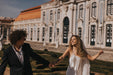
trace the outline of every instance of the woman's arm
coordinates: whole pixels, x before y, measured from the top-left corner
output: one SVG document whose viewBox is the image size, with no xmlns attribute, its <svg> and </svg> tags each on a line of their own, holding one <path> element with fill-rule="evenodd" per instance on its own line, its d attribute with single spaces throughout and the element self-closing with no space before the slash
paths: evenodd
<svg viewBox="0 0 113 75">
<path fill-rule="evenodd" d="M 88 53 L 87 58 L 92 61 L 94 60 L 104 52 L 101 50 L 96 54 L 97 55 L 92 56 L 91 57 Z"/>
<path fill-rule="evenodd" d="M 69 48 L 67 48 L 65 52 L 64 51 L 63 55 L 60 56 L 56 62 L 52 63 L 48 66 L 53 67 L 58 63 L 61 62 L 68 54 L 69 56 Z"/>
</svg>

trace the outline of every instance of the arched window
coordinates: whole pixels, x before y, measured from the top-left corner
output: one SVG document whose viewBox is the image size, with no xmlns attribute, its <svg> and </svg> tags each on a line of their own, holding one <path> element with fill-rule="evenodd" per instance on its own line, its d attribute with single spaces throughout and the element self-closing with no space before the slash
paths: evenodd
<svg viewBox="0 0 113 75">
<path fill-rule="evenodd" d="M 53 11 L 51 9 L 50 14 L 50 20 L 54 19 L 53 18 Z"/>
<path fill-rule="evenodd" d="M 58 14 L 57 19 L 60 19 L 60 9 L 58 9 Z"/>
<path fill-rule="evenodd" d="M 90 41 L 90 45 L 95 45 L 95 25 L 91 25 L 91 32 Z"/>
<path fill-rule="evenodd" d="M 82 36 L 82 28 L 78 28 L 78 34 L 81 39 Z"/>
<path fill-rule="evenodd" d="M 83 18 L 83 5 L 82 3 L 79 7 L 79 18 Z"/>
<path fill-rule="evenodd" d="M 93 2 L 92 5 L 92 17 L 96 17 L 96 2 Z"/>
<path fill-rule="evenodd" d="M 107 15 L 113 15 L 113 0 L 108 0 L 107 3 Z"/>
<path fill-rule="evenodd" d="M 65 17 L 63 21 L 63 43 L 68 43 L 68 38 L 69 26 L 69 18 L 67 17 Z"/>
<path fill-rule="evenodd" d="M 106 26 L 106 46 L 111 47 L 112 41 L 112 26 L 113 25 L 109 24 L 107 25 Z"/>
</svg>

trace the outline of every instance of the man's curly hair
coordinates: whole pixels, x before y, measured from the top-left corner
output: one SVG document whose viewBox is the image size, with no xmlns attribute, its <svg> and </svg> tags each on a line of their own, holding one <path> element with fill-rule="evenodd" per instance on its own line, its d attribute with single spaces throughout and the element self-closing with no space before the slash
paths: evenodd
<svg viewBox="0 0 113 75">
<path fill-rule="evenodd" d="M 17 42 L 18 41 L 23 37 L 26 37 L 27 35 L 26 31 L 22 30 L 16 30 L 12 32 L 9 36 L 9 40 L 12 45 L 15 45 Z"/>
</svg>

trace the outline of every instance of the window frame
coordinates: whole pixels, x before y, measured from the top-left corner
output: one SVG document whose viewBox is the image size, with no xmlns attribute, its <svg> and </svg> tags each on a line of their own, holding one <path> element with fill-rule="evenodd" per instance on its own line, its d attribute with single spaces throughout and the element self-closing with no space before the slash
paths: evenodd
<svg viewBox="0 0 113 75">
<path fill-rule="evenodd" d="M 96 17 L 96 11 L 97 5 L 96 7 L 97 3 L 95 2 L 93 2 L 92 5 L 92 12 L 91 16 L 94 17 Z"/>
<path fill-rule="evenodd" d="M 96 33 L 96 26 L 95 25 L 91 25 L 90 38 L 90 45 L 94 46 L 95 45 Z M 93 41 L 92 42 L 92 40 L 93 40 Z"/>
<path fill-rule="evenodd" d="M 113 8 L 112 10 L 113 6 L 113 0 L 108 0 L 107 3 L 107 15 L 113 15 Z"/>
<path fill-rule="evenodd" d="M 79 17 L 80 19 L 83 18 L 83 4 L 79 5 Z"/>
</svg>

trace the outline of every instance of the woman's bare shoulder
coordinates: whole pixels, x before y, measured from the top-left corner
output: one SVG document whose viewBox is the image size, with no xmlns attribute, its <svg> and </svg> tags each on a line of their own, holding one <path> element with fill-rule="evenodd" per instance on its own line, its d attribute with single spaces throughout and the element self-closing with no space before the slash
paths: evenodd
<svg viewBox="0 0 113 75">
<path fill-rule="evenodd" d="M 71 50 L 72 49 L 68 47 L 67 50 L 68 51 L 70 52 Z"/>
</svg>

